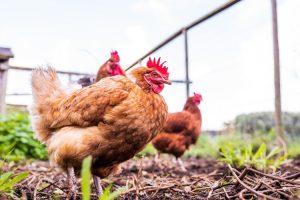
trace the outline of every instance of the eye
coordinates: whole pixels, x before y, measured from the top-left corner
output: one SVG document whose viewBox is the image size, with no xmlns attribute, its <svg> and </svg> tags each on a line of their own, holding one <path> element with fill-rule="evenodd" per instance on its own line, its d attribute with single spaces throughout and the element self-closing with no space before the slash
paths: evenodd
<svg viewBox="0 0 300 200">
<path fill-rule="evenodd" d="M 153 72 L 152 74 L 154 77 L 158 77 L 158 73 L 157 72 Z"/>
</svg>

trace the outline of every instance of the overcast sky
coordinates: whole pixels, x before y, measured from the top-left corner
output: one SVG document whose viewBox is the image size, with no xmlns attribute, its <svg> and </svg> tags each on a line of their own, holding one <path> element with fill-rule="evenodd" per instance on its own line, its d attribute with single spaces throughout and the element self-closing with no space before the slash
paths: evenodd
<svg viewBox="0 0 300 200">
<path fill-rule="evenodd" d="M 227 1 L 223 0 L 214 1 L 208 0 L 135 0 L 113 1 L 92 0 L 88 1 L 78 0 L 25 0 L 0 0 L 1 9 L 0 16 L 3 21 L 0 27 L 0 47 L 12 47 L 15 57 L 10 64 L 23 66 L 34 67 L 50 63 L 58 69 L 82 72 L 95 73 L 100 65 L 109 57 L 109 52 L 113 49 L 118 50 L 121 57 L 121 65 L 125 68 L 171 34 Z M 216 129 L 221 128 L 224 122 L 231 120 L 238 114 L 260 111 L 274 111 L 273 60 L 271 14 L 270 0 L 244 0 L 210 20 L 194 28 L 188 33 L 189 37 L 190 72 L 193 83 L 192 91 L 200 92 L 204 99 L 200 106 L 203 114 L 203 129 Z M 300 111 L 300 25 L 300 0 L 278 0 L 279 32 L 282 74 L 282 101 L 283 111 Z M 171 79 L 181 79 L 185 78 L 184 65 L 183 37 L 180 37 L 154 54 L 167 61 L 169 67 Z M 186 98 L 184 85 L 175 84 L 166 87 L 163 93 L 172 112 L 181 110 Z M 25 92 L 30 92 L 29 81 L 29 74 L 10 71 L 9 78 L 8 93 Z M 30 103 L 30 97 L 19 97 L 7 96 L 7 103 Z"/>
</svg>

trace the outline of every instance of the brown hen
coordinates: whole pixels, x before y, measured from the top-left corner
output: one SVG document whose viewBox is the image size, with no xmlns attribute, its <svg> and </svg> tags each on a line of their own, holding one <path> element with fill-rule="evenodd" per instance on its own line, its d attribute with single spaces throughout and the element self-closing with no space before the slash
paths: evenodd
<svg viewBox="0 0 300 200">
<path fill-rule="evenodd" d="M 51 67 L 45 70 L 39 69 L 32 73 L 32 85 L 33 97 L 32 116 L 34 129 L 38 138 L 47 145 L 50 158 L 53 162 L 57 164 L 68 173 L 69 186 L 71 195 L 75 196 L 76 190 L 74 183 L 74 174 L 78 175 L 83 159 L 91 154 L 92 158 L 92 172 L 98 194 L 102 193 L 100 178 L 104 178 L 118 171 L 119 164 L 131 158 L 137 153 L 161 131 L 165 123 L 167 116 L 167 106 L 163 97 L 159 94 L 163 89 L 165 84 L 170 84 L 168 76 L 167 68 L 158 62 L 150 60 L 147 63 L 147 67 L 139 67 L 133 70 L 130 74 L 136 79 L 135 83 L 126 77 L 122 76 L 109 77 L 87 87 L 68 93 L 63 90 L 59 80 L 55 71 Z"/>
<path fill-rule="evenodd" d="M 117 51 L 113 51 L 112 50 L 110 59 L 107 60 L 99 69 L 96 76 L 95 82 L 97 82 L 103 78 L 112 76 L 121 75 L 126 76 L 125 73 L 121 67 L 119 63 L 120 62 L 120 58 Z"/>
<path fill-rule="evenodd" d="M 202 99 L 202 95 L 194 93 L 194 96 L 188 98 L 185 104 L 182 112 L 171 113 L 169 114 L 165 125 L 162 132 L 157 135 L 152 141 L 153 145 L 159 151 L 157 152 L 168 153 L 174 155 L 176 159 L 182 156 L 187 149 L 193 144 L 195 144 L 199 136 L 201 130 L 202 120 L 200 109 L 198 107 Z M 181 163 L 181 159 L 179 161 L 183 170 L 185 169 Z"/>
<path fill-rule="evenodd" d="M 102 65 L 100 67 L 98 70 L 96 77 L 94 76 L 86 76 L 82 78 L 81 78 L 76 82 L 79 84 L 83 87 L 85 87 L 97 82 L 103 78 L 108 77 L 119 75 L 121 75 L 126 76 L 125 72 L 124 72 L 119 63 L 120 62 L 120 58 L 117 51 L 112 51 L 111 54 L 110 58 Z"/>
</svg>

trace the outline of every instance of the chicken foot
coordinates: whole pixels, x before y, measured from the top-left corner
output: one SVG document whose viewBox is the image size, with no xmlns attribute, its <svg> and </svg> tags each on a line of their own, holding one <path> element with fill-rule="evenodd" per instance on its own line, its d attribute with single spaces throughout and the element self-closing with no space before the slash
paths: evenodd
<svg viewBox="0 0 300 200">
<path fill-rule="evenodd" d="M 102 186 L 101 187 L 102 183 L 101 178 L 95 175 L 93 175 L 93 179 L 94 185 L 96 189 L 96 192 L 99 197 L 102 195 L 103 191 Z"/>
<path fill-rule="evenodd" d="M 154 159 L 155 163 L 159 163 L 160 159 L 160 152 L 157 152 Z"/>
<path fill-rule="evenodd" d="M 184 165 L 181 159 L 180 158 L 176 158 L 176 156 L 173 160 L 174 163 L 179 165 L 182 171 L 184 172 L 188 171 L 187 170 Z"/>
<path fill-rule="evenodd" d="M 76 179 L 74 169 L 73 167 L 68 167 L 67 170 L 67 178 L 69 191 L 67 195 L 67 199 L 70 200 L 76 200 L 77 187 L 76 183 Z"/>
<path fill-rule="evenodd" d="M 156 165 L 160 168 L 165 168 L 166 164 L 165 164 L 163 159 L 161 159 L 161 152 L 160 154 L 159 150 L 155 156 L 154 161 L 153 160 L 154 164 L 152 165 Z"/>
<path fill-rule="evenodd" d="M 187 170 L 184 165 L 181 159 L 179 158 L 177 158 L 177 161 L 180 166 L 181 170 L 185 172 L 187 171 Z"/>
</svg>

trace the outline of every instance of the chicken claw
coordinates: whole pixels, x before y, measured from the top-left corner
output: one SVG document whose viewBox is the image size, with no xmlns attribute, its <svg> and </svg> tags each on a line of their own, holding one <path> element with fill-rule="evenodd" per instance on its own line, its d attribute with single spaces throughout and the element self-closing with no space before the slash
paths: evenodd
<svg viewBox="0 0 300 200">
<path fill-rule="evenodd" d="M 101 184 L 102 184 L 101 178 L 95 175 L 93 175 L 93 179 L 96 190 L 97 195 L 100 197 L 102 195 L 103 191 Z"/>
</svg>

